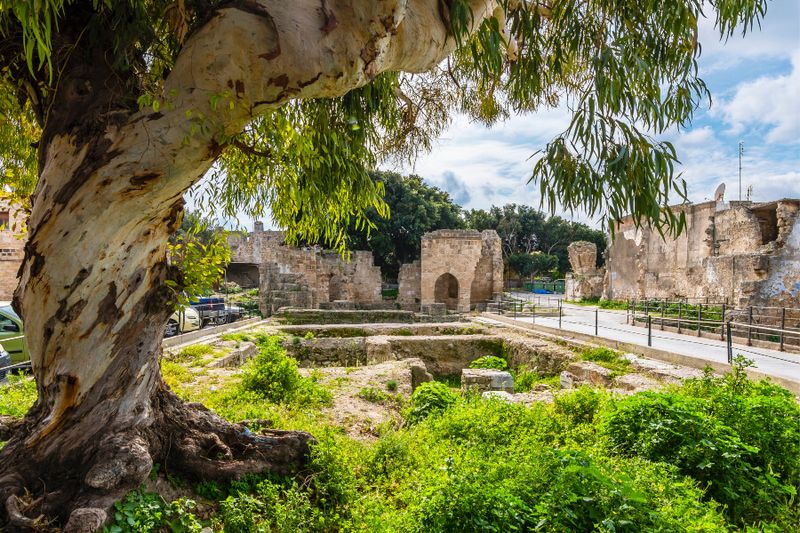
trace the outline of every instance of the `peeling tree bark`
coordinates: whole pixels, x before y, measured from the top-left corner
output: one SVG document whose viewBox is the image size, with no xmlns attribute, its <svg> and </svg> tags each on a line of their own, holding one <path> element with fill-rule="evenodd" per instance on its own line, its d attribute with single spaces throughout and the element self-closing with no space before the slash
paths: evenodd
<svg viewBox="0 0 800 533">
<path fill-rule="evenodd" d="M 254 439 L 199 406 L 182 404 L 162 383 L 158 366 L 163 327 L 170 312 L 165 253 L 168 238 L 181 221 L 184 193 L 210 168 L 229 136 L 238 132 L 255 116 L 293 99 L 334 97 L 365 84 L 383 70 L 426 71 L 451 53 L 454 44 L 443 25 L 439 0 L 291 1 L 237 1 L 218 11 L 186 44 L 165 84 L 166 101 L 159 112 L 125 110 L 111 104 L 118 95 L 94 78 L 67 73 L 60 105 L 81 107 L 104 97 L 110 105 L 82 107 L 93 110 L 89 117 L 59 119 L 58 113 L 46 126 L 39 181 L 34 197 L 26 254 L 14 303 L 24 318 L 40 398 L 0 455 L 0 496 L 11 528 L 31 527 L 31 518 L 41 514 L 58 518 L 71 531 L 87 531 L 101 524 L 112 502 L 143 481 L 155 461 L 187 475 L 222 480 L 257 471 L 289 472 L 303 465 L 311 438 L 308 434 L 285 431 Z M 475 25 L 494 10 L 494 1 L 474 0 Z M 186 112 L 204 117 L 203 127 L 193 132 Z M 26 490 L 35 496 L 34 505 L 25 505 L 17 498 Z M 213 109 L 211 102 L 220 96 L 222 104 Z"/>
</svg>

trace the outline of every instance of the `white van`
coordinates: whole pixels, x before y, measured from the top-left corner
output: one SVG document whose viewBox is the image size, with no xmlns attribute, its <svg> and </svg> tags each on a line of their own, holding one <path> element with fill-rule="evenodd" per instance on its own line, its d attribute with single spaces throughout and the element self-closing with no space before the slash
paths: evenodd
<svg viewBox="0 0 800 533">
<path fill-rule="evenodd" d="M 200 329 L 202 325 L 200 316 L 197 310 L 191 307 L 175 311 L 170 317 L 165 328 L 165 337 L 168 337 Z"/>
</svg>

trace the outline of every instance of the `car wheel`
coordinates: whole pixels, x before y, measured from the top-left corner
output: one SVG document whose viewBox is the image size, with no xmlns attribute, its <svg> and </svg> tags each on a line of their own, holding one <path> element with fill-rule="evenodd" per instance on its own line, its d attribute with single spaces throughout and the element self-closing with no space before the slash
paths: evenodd
<svg viewBox="0 0 800 533">
<path fill-rule="evenodd" d="M 177 335 L 179 332 L 179 326 L 177 322 L 173 320 L 169 320 L 165 328 L 165 337 L 169 337 Z"/>
</svg>

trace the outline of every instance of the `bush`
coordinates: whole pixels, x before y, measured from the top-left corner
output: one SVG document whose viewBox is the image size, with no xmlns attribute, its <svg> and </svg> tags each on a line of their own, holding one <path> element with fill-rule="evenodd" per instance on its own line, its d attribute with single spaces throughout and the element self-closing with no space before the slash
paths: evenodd
<svg viewBox="0 0 800 533">
<path fill-rule="evenodd" d="M 474 360 L 470 363 L 469 368 L 478 369 L 490 369 L 505 370 L 509 367 L 505 359 L 496 356 L 488 355 Z"/>
<path fill-rule="evenodd" d="M 389 490 L 400 494 L 397 506 L 407 510 L 401 523 L 393 529 L 412 531 L 719 531 L 725 531 L 724 522 L 714 504 L 701 502 L 702 491 L 692 482 L 678 476 L 668 467 L 637 459 L 613 457 L 599 450 L 583 450 L 557 446 L 555 440 L 562 431 L 547 406 L 537 404 L 534 408 L 473 398 L 458 403 L 435 417 L 428 418 L 416 426 L 410 456 L 419 460 L 415 463 L 400 462 L 398 469 L 414 468 L 404 479 L 390 478 Z"/>
<path fill-rule="evenodd" d="M 315 380 L 301 376 L 298 369 L 296 360 L 287 356 L 283 347 L 281 336 L 259 338 L 258 343 L 260 351 L 258 355 L 246 363 L 242 370 L 241 388 L 245 391 L 252 392 L 272 402 L 279 403 L 289 403 L 293 402 L 314 405 L 329 403 L 332 397 L 330 392 L 318 386 Z"/>
<path fill-rule="evenodd" d="M 241 293 L 243 290 L 241 286 L 235 282 L 225 282 L 220 285 L 219 292 L 226 294 L 230 294 Z"/>
<path fill-rule="evenodd" d="M 566 417 L 570 424 L 588 424 L 594 421 L 595 417 L 610 401 L 608 392 L 600 390 L 594 389 L 587 385 L 583 385 L 576 390 L 557 394 L 554 398 L 553 407 L 555 412 Z"/>
<path fill-rule="evenodd" d="M 420 421 L 432 414 L 446 409 L 457 401 L 457 397 L 448 386 L 439 382 L 434 381 L 421 384 L 414 392 L 411 397 L 411 404 L 405 418 L 411 423 L 415 423 Z"/>
<path fill-rule="evenodd" d="M 398 385 L 396 380 L 389 380 L 386 384 L 386 389 L 391 392 L 395 392 L 398 388 Z"/>
<path fill-rule="evenodd" d="M 514 385 L 515 392 L 528 392 L 532 390 L 536 384 L 544 384 L 552 388 L 558 388 L 560 384 L 560 377 L 558 374 L 554 375 L 546 375 L 542 374 L 537 371 L 532 371 L 523 365 L 515 372 Z"/>
<path fill-rule="evenodd" d="M 789 393 L 767 382 L 755 384 L 748 381 L 740 365 L 732 373 L 724 378 L 715 378 L 709 373 L 701 380 L 690 382 L 680 391 L 664 393 L 641 393 L 619 402 L 615 410 L 606 416 L 603 427 L 612 449 L 620 453 L 675 465 L 680 473 L 689 476 L 708 487 L 707 495 L 726 506 L 724 513 L 733 522 L 742 526 L 774 521 L 782 529 L 798 523 L 800 512 L 794 502 L 800 482 L 800 408 Z"/>
<path fill-rule="evenodd" d="M 139 491 L 132 491 L 123 500 L 115 504 L 114 521 L 102 529 L 106 533 L 118 533 L 129 532 L 134 533 L 156 531 L 170 531 L 192 533 L 199 533 L 203 527 L 193 514 L 196 505 L 193 500 L 185 499 L 179 499 L 167 504 L 158 494 Z"/>
</svg>

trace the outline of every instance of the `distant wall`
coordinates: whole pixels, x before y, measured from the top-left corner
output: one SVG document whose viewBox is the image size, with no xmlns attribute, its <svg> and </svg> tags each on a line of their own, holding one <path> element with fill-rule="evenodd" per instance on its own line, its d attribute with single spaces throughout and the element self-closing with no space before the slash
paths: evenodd
<svg viewBox="0 0 800 533">
<path fill-rule="evenodd" d="M 608 273 L 604 288 L 604 296 L 610 299 L 640 298 L 645 297 L 726 300 L 733 305 L 800 305 L 800 232 L 797 215 L 800 210 L 800 201 L 788 199 L 759 204 L 747 202 L 708 202 L 676 208 L 686 214 L 686 230 L 676 238 L 663 239 L 658 232 L 648 228 L 636 228 L 630 219 L 624 221 L 617 229 L 608 249 L 607 265 Z"/>
<path fill-rule="evenodd" d="M 0 232 L 0 300 L 11 300 L 14 291 L 19 281 L 17 275 L 24 256 L 24 247 L 26 240 L 20 237 L 21 226 L 25 220 L 25 213 L 7 203 L 0 203 L 0 221 L 4 226 Z"/>
</svg>

